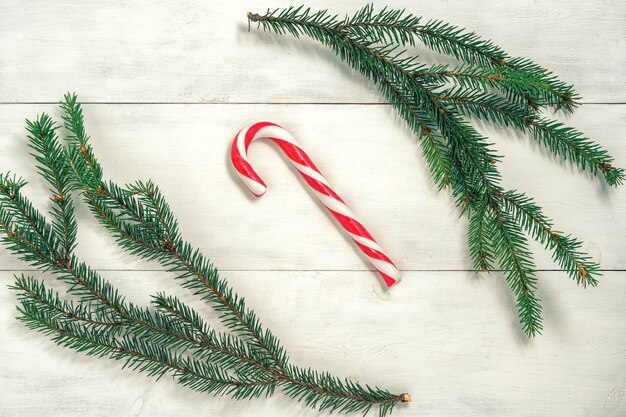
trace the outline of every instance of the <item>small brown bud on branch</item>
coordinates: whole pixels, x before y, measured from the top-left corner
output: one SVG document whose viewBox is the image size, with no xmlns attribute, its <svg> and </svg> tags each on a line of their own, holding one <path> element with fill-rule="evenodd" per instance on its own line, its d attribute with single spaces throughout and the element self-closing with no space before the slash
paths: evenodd
<svg viewBox="0 0 626 417">
<path fill-rule="evenodd" d="M 249 12 L 247 13 L 247 17 L 250 21 L 254 22 L 257 22 L 261 20 L 261 16 L 259 14 Z"/>
</svg>

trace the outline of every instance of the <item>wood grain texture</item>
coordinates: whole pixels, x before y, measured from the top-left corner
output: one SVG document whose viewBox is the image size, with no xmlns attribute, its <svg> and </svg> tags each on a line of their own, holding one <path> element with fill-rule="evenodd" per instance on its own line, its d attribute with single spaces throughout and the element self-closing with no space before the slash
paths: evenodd
<svg viewBox="0 0 626 417">
<path fill-rule="evenodd" d="M 114 102 L 381 102 L 379 94 L 324 47 L 311 41 L 247 31 L 246 12 L 286 7 L 293 2 L 270 0 L 261 2 L 235 1 L 222 2 L 190 0 L 178 1 L 38 1 L 24 2 L 18 6 L 9 1 L 0 2 L 0 99 L 5 102 L 57 101 L 59 93 L 74 88 L 85 101 Z M 531 58 L 575 84 L 586 102 L 626 102 L 626 85 L 623 81 L 626 69 L 626 24 L 626 7 L 620 0 L 562 1 L 530 0 L 431 1 L 422 3 L 403 0 L 380 3 L 407 9 L 428 19 L 444 19 L 494 40 L 513 55 Z M 362 0 L 320 0 L 310 4 L 319 9 L 327 8 L 341 15 L 353 13 L 365 4 Z M 419 47 L 423 61 L 436 62 L 440 57 Z"/>
<path fill-rule="evenodd" d="M 48 208 L 46 188 L 35 174 L 26 144 L 23 119 L 47 111 L 58 117 L 56 106 L 36 102 L 56 103 L 67 90 L 76 91 L 85 105 L 88 129 L 107 176 L 119 182 L 152 178 L 162 187 L 180 221 L 184 235 L 207 254 L 286 346 L 294 362 L 414 395 L 415 403 L 397 409 L 396 416 L 533 417 L 615 417 L 625 415 L 626 373 L 626 193 L 621 189 L 614 190 L 551 157 L 528 137 L 481 126 L 505 157 L 501 167 L 506 187 L 522 190 L 535 198 L 560 229 L 578 236 L 606 271 L 598 289 L 580 290 L 563 272 L 541 271 L 539 291 L 545 310 L 545 334 L 529 342 L 520 332 L 512 298 L 501 273 L 474 274 L 466 247 L 466 221 L 459 218 L 446 193 L 436 193 L 415 139 L 371 85 L 316 43 L 247 30 L 244 13 L 291 5 L 290 1 L 97 1 L 0 2 L 0 171 L 12 170 L 32 181 L 25 191 L 40 209 Z M 586 104 L 566 121 L 607 147 L 622 167 L 626 162 L 626 104 L 626 93 L 626 3 L 616 0 L 522 0 L 434 1 L 418 3 L 404 0 L 384 2 L 432 18 L 443 18 L 491 38 L 513 55 L 530 57 L 576 85 Z M 45 336 L 28 331 L 14 319 L 15 295 L 0 285 L 0 417 L 160 416 L 286 417 L 319 415 L 281 396 L 241 403 L 191 392 L 164 378 L 157 383 L 108 360 L 88 358 L 53 345 Z M 255 144 L 249 155 L 270 189 L 262 200 L 250 198 L 230 169 L 227 149 L 238 128 L 263 119 L 280 123 L 298 138 L 330 181 L 404 272 L 405 280 L 389 294 L 382 292 L 374 274 L 270 144 Z M 164 273 L 123 253 L 80 204 L 79 209 L 79 254 L 136 301 L 144 305 L 158 289 L 192 300 Z M 0 283 L 11 284 L 13 274 L 24 272 L 24 265 L 0 247 Z M 310 5 L 344 14 L 358 9 L 364 2 L 319 0 Z M 541 270 L 557 268 L 543 249 L 533 246 Z M 418 47 L 425 62 L 441 61 L 441 57 Z M 210 318 L 212 311 L 195 303 Z"/>
<path fill-rule="evenodd" d="M 396 416 L 479 416 L 484 417 L 519 416 L 618 416 L 626 414 L 626 403 L 619 401 L 626 388 L 626 321 L 617 319 L 625 314 L 626 273 L 608 273 L 601 286 L 585 291 L 554 272 L 541 274 L 539 296 L 545 301 L 545 335 L 529 342 L 520 331 L 506 284 L 498 274 L 480 275 L 464 272 L 412 272 L 388 295 L 382 294 L 366 272 L 228 272 L 223 273 L 257 312 L 263 323 L 280 337 L 294 363 L 325 370 L 398 391 L 410 391 L 416 400 L 408 407 L 398 407 Z M 194 393 L 166 378 L 157 382 L 129 371 L 122 371 L 120 363 L 86 357 L 52 345 L 46 337 L 28 331 L 11 316 L 14 294 L 2 287 L 0 301 L 0 357 L 4 358 L 0 373 L 2 417 L 42 416 L 124 416 L 179 417 L 192 415 L 249 416 L 317 416 L 279 394 L 273 398 L 239 402 Z M 135 302 L 148 303 L 148 293 L 163 289 L 189 300 L 189 294 L 175 285 L 170 274 L 159 272 L 110 272 L 105 275 Z"/>
</svg>

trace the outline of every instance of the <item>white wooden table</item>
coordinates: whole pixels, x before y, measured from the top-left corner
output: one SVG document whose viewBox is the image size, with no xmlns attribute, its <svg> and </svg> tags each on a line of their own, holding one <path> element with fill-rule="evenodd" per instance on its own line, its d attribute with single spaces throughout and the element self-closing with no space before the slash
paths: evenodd
<svg viewBox="0 0 626 417">
<path fill-rule="evenodd" d="M 513 299 L 501 273 L 475 274 L 466 247 L 466 219 L 459 218 L 448 194 L 436 192 L 415 139 L 373 87 L 319 44 L 248 30 L 244 13 L 289 5 L 287 1 L 244 2 L 182 1 L 42 1 L 16 2 L 0 0 L 0 169 L 15 171 L 33 181 L 26 190 L 39 207 L 46 208 L 46 187 L 38 180 L 27 151 L 23 120 L 44 111 L 59 115 L 55 104 L 67 90 L 76 91 L 83 102 L 92 141 L 109 177 L 120 182 L 150 177 L 160 184 L 178 216 L 185 235 L 208 255 L 289 350 L 293 362 L 414 395 L 415 403 L 397 409 L 396 416 L 573 416 L 626 416 L 626 232 L 626 189 L 614 190 L 551 157 L 527 137 L 485 128 L 506 158 L 502 166 L 505 186 L 528 191 L 562 229 L 580 237 L 606 272 L 598 288 L 583 290 L 557 269 L 545 251 L 535 244 L 545 319 L 544 335 L 528 341 L 520 332 Z M 26 267 L 3 248 L 0 252 L 0 417 L 56 416 L 318 416 L 279 394 L 271 399 L 238 402 L 194 393 L 165 378 L 157 382 L 124 369 L 110 360 L 89 358 L 53 345 L 46 337 L 27 330 L 14 319 L 15 294 L 4 286 Z M 415 2 L 406 0 L 393 3 L 429 18 L 443 18 L 492 38 L 512 54 L 530 57 L 576 85 L 585 105 L 568 121 L 608 148 L 621 166 L 626 165 L 626 7 L 622 1 L 466 0 Z M 255 201 L 245 192 L 229 167 L 228 150 L 232 137 L 244 124 L 265 119 L 281 123 L 305 144 L 313 158 L 402 269 L 405 279 L 390 295 L 381 290 L 374 273 L 274 149 L 265 143 L 253 146 L 251 157 L 271 188 L 263 199 Z M 189 298 L 159 267 L 124 254 L 80 206 L 79 253 L 137 302 L 147 302 L 150 294 L 160 289 Z M 345 14 L 358 9 L 362 1 L 311 1 L 311 5 Z M 424 60 L 432 61 L 436 54 L 424 52 Z"/>
</svg>

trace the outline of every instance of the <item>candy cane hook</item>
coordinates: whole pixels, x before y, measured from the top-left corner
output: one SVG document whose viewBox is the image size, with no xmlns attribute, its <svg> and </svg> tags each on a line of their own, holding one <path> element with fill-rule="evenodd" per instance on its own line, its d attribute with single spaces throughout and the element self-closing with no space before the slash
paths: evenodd
<svg viewBox="0 0 626 417">
<path fill-rule="evenodd" d="M 231 156 L 232 162 L 239 176 L 245 184 L 256 197 L 261 197 L 267 189 L 266 185 L 249 163 L 247 153 L 250 144 L 257 139 L 267 139 L 279 146 L 297 169 L 300 174 L 319 199 L 350 236 L 356 245 L 367 257 L 371 263 L 379 272 L 386 285 L 390 287 L 401 280 L 401 274 L 395 265 L 385 254 L 383 250 L 359 221 L 345 203 L 331 187 L 315 165 L 290 134 L 280 126 L 270 122 L 260 122 L 241 130 L 235 138 L 231 148 Z"/>
</svg>

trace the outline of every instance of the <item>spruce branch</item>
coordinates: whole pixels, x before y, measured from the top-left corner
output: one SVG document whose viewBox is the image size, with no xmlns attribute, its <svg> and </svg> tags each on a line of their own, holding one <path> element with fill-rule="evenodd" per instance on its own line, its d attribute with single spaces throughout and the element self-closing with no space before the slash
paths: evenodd
<svg viewBox="0 0 626 417">
<path fill-rule="evenodd" d="M 201 253 L 179 237 L 166 230 L 177 230 L 177 225 L 171 222 L 172 217 L 166 205 L 162 204 L 165 201 L 156 187 L 151 187 L 148 193 L 141 192 L 141 182 L 125 190 L 112 182 L 102 182 L 102 169 L 96 159 L 85 131 L 81 107 L 76 100 L 76 96 L 67 94 L 61 105 L 66 114 L 66 128 L 72 133 L 71 137 L 80 139 L 68 141 L 70 154 L 82 159 L 73 163 L 77 186 L 81 187 L 88 203 L 97 219 L 112 232 L 122 247 L 139 256 L 157 260 L 172 272 L 176 272 L 184 287 L 189 289 L 214 306 L 222 315 L 222 321 L 229 329 L 249 338 L 276 363 L 280 365 L 286 363 L 286 357 L 276 338 L 266 330 L 262 330 L 255 314 L 246 307 L 245 300 L 234 293 L 220 277 L 218 271 Z M 152 200 L 161 202 L 162 206 L 146 211 L 141 200 L 147 198 L 149 205 L 153 204 Z M 165 224 L 160 223 L 159 216 L 145 215 L 151 211 L 159 212 L 171 221 Z"/>
<path fill-rule="evenodd" d="M 291 366 L 284 350 L 274 335 L 268 330 L 263 328 L 253 311 L 248 308 L 244 299 L 238 296 L 219 275 L 218 271 L 198 250 L 194 248 L 177 233 L 178 227 L 163 197 L 156 186 L 151 183 L 137 182 L 128 186 L 125 190 L 111 182 L 91 183 L 80 179 L 95 177 L 80 171 L 93 169 L 101 175 L 102 170 L 97 164 L 77 163 L 75 177 L 95 215 L 116 237 L 121 245 L 140 256 L 158 261 L 170 271 L 177 274 L 182 286 L 189 289 L 206 301 L 219 313 L 223 324 L 236 335 L 248 343 L 251 351 L 257 355 L 259 364 L 270 370 L 280 380 L 279 384 L 284 388 L 286 383 L 297 384 L 308 392 L 307 397 L 295 397 L 312 406 L 320 405 L 333 411 L 367 410 L 363 405 L 378 405 L 380 415 L 385 415 L 399 402 L 408 402 L 410 398 L 405 394 L 397 395 L 378 389 L 366 390 L 346 380 L 345 385 L 352 389 L 350 399 L 346 397 L 339 384 L 321 389 L 313 382 L 300 381 L 289 372 Z M 65 97 L 66 120 L 70 119 L 68 129 L 77 137 L 81 131 L 87 139 L 77 144 L 69 143 L 71 155 L 73 146 L 88 147 L 88 138 L 84 133 L 82 111 L 73 107 L 81 107 L 73 96 Z M 175 302 L 160 297 L 155 300 L 160 306 L 169 309 L 170 313 L 193 325 L 197 331 L 199 323 L 186 312 L 175 306 Z M 122 219 L 131 233 L 127 233 L 112 225 L 109 217 L 101 214 L 108 211 Z M 89 146 L 89 153 L 73 152 L 87 160 L 96 161 Z M 168 236 L 162 247 L 158 246 L 155 236 Z M 135 233 L 134 228 L 145 231 L 145 233 Z M 155 212 L 154 218 L 145 214 Z M 157 222 L 146 221 L 146 216 Z M 321 384 L 325 380 L 321 379 L 317 383 Z"/>
<path fill-rule="evenodd" d="M 571 112 L 579 105 L 577 96 L 574 92 L 573 87 L 561 81 L 551 73 L 530 60 L 512 57 L 491 41 L 482 39 L 476 34 L 440 20 L 431 20 L 421 25 L 422 18 L 408 13 L 403 10 L 394 10 L 385 7 L 378 12 L 374 12 L 374 6 L 370 4 L 365 6 L 352 17 L 347 17 L 335 25 L 334 29 L 374 41 L 384 43 L 415 46 L 417 40 L 421 41 L 425 46 L 437 52 L 451 56 L 467 64 L 504 72 L 515 72 L 523 76 L 532 87 L 527 91 L 521 91 L 531 106 L 536 105 L 549 106 Z M 297 14 L 302 9 L 296 8 L 291 11 Z"/>
<path fill-rule="evenodd" d="M 534 336 L 542 331 L 541 307 L 534 293 L 537 281 L 535 269 L 525 236 L 520 231 L 513 217 L 508 213 L 495 206 L 493 210 L 493 215 L 491 219 L 490 232 L 492 239 L 492 246 L 501 268 L 510 287 L 517 299 L 517 306 L 520 319 L 524 332 L 530 336 Z"/>
<path fill-rule="evenodd" d="M 401 117 L 422 141 L 421 145 L 430 171 L 439 189 L 449 187 L 461 212 L 470 218 L 468 238 L 470 251 L 476 269 L 488 271 L 497 260 L 516 298 L 522 328 L 531 337 L 542 331 L 541 308 L 535 293 L 537 281 L 535 268 L 524 231 L 553 251 L 554 261 L 583 286 L 596 284 L 600 269 L 580 250 L 581 241 L 552 232 L 551 223 L 524 194 L 503 190 L 497 165 L 500 160 L 488 140 L 467 123 L 466 118 L 472 117 L 528 132 L 553 153 L 593 175 L 601 174 L 609 185 L 620 185 L 624 180 L 624 169 L 615 168 L 608 152 L 576 130 L 538 114 L 543 109 L 562 109 L 571 113 L 579 103 L 573 88 L 552 73 L 527 59 L 513 57 L 494 44 L 473 33 L 441 21 L 422 22 L 420 17 L 388 8 L 376 12 L 371 4 L 353 14 L 342 19 L 325 11 L 314 12 L 303 7 L 291 7 L 284 10 L 269 11 L 264 15 L 248 13 L 248 23 L 256 23 L 265 30 L 298 37 L 307 35 L 332 49 L 341 59 L 375 84 Z M 408 55 L 402 48 L 419 42 L 432 50 L 455 57 L 461 64 L 457 66 L 421 64 L 415 56 Z"/>
<path fill-rule="evenodd" d="M 156 343 L 167 343 L 173 347 L 179 348 L 196 349 L 200 346 L 208 352 L 229 357 L 221 359 L 231 360 L 238 359 L 241 366 L 248 366 L 247 358 L 241 358 L 223 346 L 212 343 L 212 340 L 196 340 L 178 323 L 163 316 L 156 316 L 125 301 L 123 296 L 110 284 L 104 280 L 84 263 L 79 262 L 73 254 L 68 259 L 62 258 L 58 253 L 51 257 L 46 254 L 52 249 L 47 247 L 45 242 L 30 241 L 26 236 L 35 234 L 16 231 L 6 235 L 9 248 L 18 253 L 27 253 L 30 257 L 30 263 L 36 266 L 45 265 L 45 269 L 51 270 L 60 279 L 70 284 L 68 293 L 78 295 L 84 308 L 90 308 L 102 321 L 113 320 L 124 321 L 134 325 L 133 331 L 146 339 L 152 340 Z M 37 224 L 36 220 L 31 220 L 28 225 L 40 229 L 45 229 L 46 224 Z M 5 202 L 0 207 L 0 215 L 11 205 Z M 47 297 L 49 304 L 59 306 L 53 298 Z M 211 357 L 225 364 L 220 358 Z M 16 288 L 22 287 L 18 281 Z M 28 201 L 23 197 L 19 201 Z M 9 230 L 9 226 L 4 226 Z"/>
<path fill-rule="evenodd" d="M 303 7 L 291 7 L 282 11 L 269 11 L 264 15 L 248 13 L 249 22 L 258 22 L 262 25 L 271 24 L 271 29 L 283 34 L 288 32 L 297 36 L 301 34 L 311 35 L 288 25 L 304 22 L 308 24 L 322 25 L 337 33 L 344 33 L 351 37 L 357 37 L 377 43 L 415 46 L 417 40 L 434 51 L 451 56 L 467 64 L 485 68 L 493 68 L 522 73 L 536 87 L 524 94 L 530 106 L 547 106 L 571 112 L 580 104 L 572 86 L 561 81 L 553 74 L 528 59 L 516 58 L 511 56 L 490 41 L 482 39 L 478 35 L 440 20 L 431 20 L 421 25 L 422 18 L 402 11 L 384 8 L 378 12 L 374 12 L 374 5 L 368 4 L 351 17 L 340 18 L 325 11 L 313 12 Z"/>
<path fill-rule="evenodd" d="M 100 314 L 95 314 L 91 309 L 87 308 L 85 303 L 76 304 L 66 300 L 62 300 L 57 292 L 47 288 L 43 282 L 38 280 L 33 277 L 21 275 L 22 276 L 15 276 L 15 284 L 9 287 L 18 292 L 18 297 L 21 303 L 35 306 L 43 306 L 50 311 L 55 311 L 78 322 L 87 323 L 96 326 L 111 327 L 128 325 L 132 322 L 122 319 L 103 319 Z"/>
<path fill-rule="evenodd" d="M 26 182 L 14 175 L 0 174 L 0 222 L 3 244 L 28 263 L 52 274 L 67 284 L 68 300 L 36 278 L 19 276 L 12 287 L 17 293 L 19 318 L 29 327 L 51 336 L 56 343 L 90 355 L 125 361 L 125 366 L 158 378 L 170 373 L 180 384 L 198 391 L 240 399 L 272 395 L 279 387 L 289 396 L 319 410 L 366 413 L 376 407 L 380 416 L 388 415 L 398 403 L 412 400 L 408 394 L 396 394 L 291 365 L 277 337 L 263 326 L 245 301 L 230 288 L 210 261 L 183 239 L 175 217 L 155 183 L 138 181 L 122 187 L 113 182 L 103 180 L 103 171 L 94 153 L 84 126 L 82 109 L 75 96 L 67 94 L 61 104 L 64 114 L 65 127 L 70 133 L 64 146 L 56 135 L 57 127 L 46 114 L 27 124 L 29 140 L 40 174 L 51 187 L 51 193 L 70 203 L 52 210 L 52 223 L 39 212 L 21 192 Z M 113 286 L 74 254 L 75 240 L 67 230 L 77 230 L 70 197 L 72 191 L 79 191 L 95 216 L 111 232 L 122 247 L 141 258 L 158 261 L 176 275 L 180 283 L 212 306 L 228 331 L 217 332 L 193 309 L 177 298 L 161 293 L 154 296 L 150 307 L 140 307 L 129 301 Z M 54 198 L 53 204 L 62 203 Z"/>
<path fill-rule="evenodd" d="M 553 153 L 565 160 L 572 161 L 582 170 L 594 175 L 603 175 L 607 183 L 614 186 L 623 184 L 624 178 L 624 169 L 612 166 L 613 159 L 608 152 L 598 144 L 586 137 L 580 132 L 559 122 L 540 117 L 524 108 L 508 101 L 503 97 L 492 94 L 487 94 L 471 90 L 454 89 L 444 91 L 440 96 L 440 100 L 451 103 L 455 110 L 468 116 L 507 127 L 513 127 L 523 132 L 528 132 Z"/>
<path fill-rule="evenodd" d="M 470 215 L 468 230 L 468 237 L 470 254 L 474 262 L 474 267 L 478 270 L 485 272 L 493 269 L 492 260 L 493 249 L 492 244 L 489 225 L 491 225 L 493 213 L 489 210 L 488 205 L 483 203 L 476 209 Z"/>
<path fill-rule="evenodd" d="M 26 121 L 27 129 L 29 133 L 29 145 L 34 152 L 33 156 L 38 163 L 37 167 L 40 174 L 51 187 L 53 206 L 51 213 L 54 219 L 52 226 L 62 243 L 66 258 L 72 252 L 76 244 L 77 225 L 74 213 L 74 207 L 69 192 L 71 188 L 70 173 L 67 167 L 65 150 L 59 143 L 56 133 L 58 127 L 47 115 L 43 114 L 34 121 Z"/>
<path fill-rule="evenodd" d="M 553 258 L 556 263 L 583 287 L 598 285 L 596 277 L 600 275 L 600 266 L 591 260 L 589 256 L 579 250 L 583 243 L 572 235 L 566 236 L 553 229 L 552 221 L 543 214 L 541 208 L 534 203 L 532 199 L 520 193 L 509 191 L 499 196 L 506 211 L 516 218 L 517 222 L 523 225 L 525 230 L 532 235 L 535 239 L 553 252 Z"/>
<path fill-rule="evenodd" d="M 133 337 L 120 337 L 85 326 L 67 318 L 65 314 L 23 302 L 18 309 L 20 313 L 19 319 L 30 328 L 51 336 L 53 341 L 61 346 L 68 347 L 90 356 L 105 357 L 125 361 L 124 366 L 139 372 L 145 372 L 159 378 L 170 372 L 182 385 L 201 392 L 225 395 L 230 395 L 234 398 L 252 398 L 271 392 L 271 384 L 266 381 L 245 381 L 231 376 L 211 364 L 191 360 L 157 344 Z"/>
</svg>

